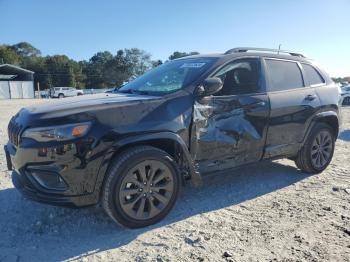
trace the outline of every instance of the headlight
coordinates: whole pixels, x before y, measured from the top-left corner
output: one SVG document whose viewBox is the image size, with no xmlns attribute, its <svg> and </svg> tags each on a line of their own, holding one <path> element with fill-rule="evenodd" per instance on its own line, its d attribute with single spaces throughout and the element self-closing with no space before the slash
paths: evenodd
<svg viewBox="0 0 350 262">
<path fill-rule="evenodd" d="M 34 128 L 30 128 L 24 131 L 22 135 L 23 138 L 29 138 L 35 140 L 39 142 L 60 141 L 64 141 L 74 139 L 78 137 L 84 136 L 88 131 L 91 125 L 88 121 L 84 123 L 70 124 L 64 125 L 45 127 Z"/>
</svg>

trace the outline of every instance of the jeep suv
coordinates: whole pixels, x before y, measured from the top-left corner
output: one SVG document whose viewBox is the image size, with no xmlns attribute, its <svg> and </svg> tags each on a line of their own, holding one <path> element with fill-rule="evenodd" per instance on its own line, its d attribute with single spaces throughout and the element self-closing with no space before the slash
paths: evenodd
<svg viewBox="0 0 350 262">
<path fill-rule="evenodd" d="M 179 193 L 179 188 L 189 180 L 196 186 L 201 185 L 201 177 L 206 174 L 268 159 L 285 158 L 293 159 L 300 171 L 313 174 L 321 172 L 331 163 L 340 123 L 339 90 L 326 73 L 312 61 L 297 53 L 278 50 L 249 48 L 234 48 L 222 54 L 189 56 L 168 62 L 150 71 L 110 94 L 99 94 L 78 98 L 71 98 L 42 105 L 21 109 L 11 120 L 8 127 L 9 141 L 5 148 L 9 168 L 12 172 L 13 183 L 25 196 L 33 200 L 56 205 L 86 206 L 101 203 L 108 215 L 116 222 L 130 228 L 142 227 L 156 223 L 166 216 L 174 205 Z"/>
</svg>

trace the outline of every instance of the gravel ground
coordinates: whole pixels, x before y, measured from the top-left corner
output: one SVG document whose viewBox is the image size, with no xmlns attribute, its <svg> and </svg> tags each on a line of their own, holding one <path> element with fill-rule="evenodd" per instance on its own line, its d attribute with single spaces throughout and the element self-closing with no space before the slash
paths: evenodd
<svg viewBox="0 0 350 262">
<path fill-rule="evenodd" d="M 54 207 L 32 202 L 23 198 L 12 186 L 9 173 L 6 171 L 4 154 L 1 150 L 7 139 L 6 127 L 11 116 L 24 106 L 43 102 L 39 100 L 13 100 L 0 102 L 0 261 L 59 261 L 63 260 L 94 261 L 269 261 L 350 261 L 350 119 L 350 109 L 344 109 L 344 130 L 337 141 L 335 154 L 332 162 L 326 171 L 318 175 L 306 175 L 297 170 L 293 162 L 288 160 L 281 160 L 243 168 L 233 172 L 205 178 L 203 187 L 199 189 L 188 187 L 184 188 L 175 208 L 165 220 L 155 226 L 134 230 L 124 229 L 116 225 L 106 216 L 101 208 L 73 209 Z"/>
</svg>

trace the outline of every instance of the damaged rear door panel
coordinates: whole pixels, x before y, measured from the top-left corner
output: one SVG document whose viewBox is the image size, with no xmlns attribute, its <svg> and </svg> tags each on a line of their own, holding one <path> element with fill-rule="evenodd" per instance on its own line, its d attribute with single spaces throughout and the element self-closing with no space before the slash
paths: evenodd
<svg viewBox="0 0 350 262">
<path fill-rule="evenodd" d="M 201 173 L 205 173 L 235 167 L 247 163 L 259 161 L 262 157 L 265 144 L 269 113 L 270 108 L 268 95 L 264 92 L 264 80 L 261 74 L 260 59 L 250 58 L 231 62 L 216 73 L 215 76 L 221 77 L 224 83 L 222 91 L 216 96 L 210 96 L 199 99 L 195 102 L 194 107 L 192 130 L 191 150 L 192 156 Z M 247 79 L 255 79 L 255 83 L 250 83 Z M 258 74 L 255 78 L 249 74 Z"/>
</svg>

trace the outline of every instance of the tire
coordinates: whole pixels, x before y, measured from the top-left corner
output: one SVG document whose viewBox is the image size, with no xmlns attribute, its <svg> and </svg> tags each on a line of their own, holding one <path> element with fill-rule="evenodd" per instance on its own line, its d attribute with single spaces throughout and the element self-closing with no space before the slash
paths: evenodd
<svg viewBox="0 0 350 262">
<path fill-rule="evenodd" d="M 116 222 L 121 225 L 130 228 L 139 228 L 154 224 L 161 220 L 170 212 L 174 205 L 179 194 L 180 180 L 177 164 L 169 154 L 157 148 L 149 146 L 137 146 L 126 150 L 114 159 L 107 171 L 102 193 L 102 205 L 107 214 Z"/>
<path fill-rule="evenodd" d="M 58 96 L 59 100 L 60 99 L 65 97 L 64 94 L 60 93 Z"/>
<path fill-rule="evenodd" d="M 324 123 L 317 123 L 312 129 L 305 143 L 298 153 L 295 162 L 297 167 L 306 173 L 315 174 L 319 173 L 326 169 L 332 159 L 334 151 L 335 141 L 335 137 L 334 130 L 328 125 Z"/>
</svg>

